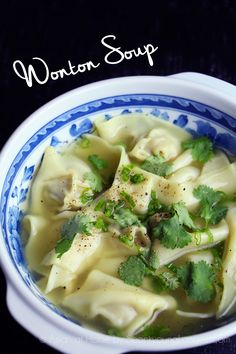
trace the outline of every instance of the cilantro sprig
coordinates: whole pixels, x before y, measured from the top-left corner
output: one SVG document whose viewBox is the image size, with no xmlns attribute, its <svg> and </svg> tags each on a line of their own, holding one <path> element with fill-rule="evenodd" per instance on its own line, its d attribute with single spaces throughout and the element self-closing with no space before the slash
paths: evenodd
<svg viewBox="0 0 236 354">
<path fill-rule="evenodd" d="M 97 155 L 95 154 L 93 154 L 88 156 L 88 160 L 96 170 L 102 170 L 108 167 L 108 162 L 105 160 L 101 158 Z"/>
<path fill-rule="evenodd" d="M 140 222 L 138 216 L 133 213 L 129 208 L 122 208 L 114 212 L 113 217 L 114 220 L 123 228 L 134 225 L 134 224 L 139 225 L 140 225 Z"/>
<path fill-rule="evenodd" d="M 192 237 L 190 233 L 186 230 L 184 226 L 190 229 L 195 229 L 193 221 L 186 207 L 183 202 L 179 202 L 172 205 L 170 209 L 172 216 L 166 220 L 162 220 L 153 228 L 152 233 L 153 238 L 159 239 L 161 243 L 167 248 L 175 249 L 176 248 L 182 248 L 187 245 L 192 241 Z"/>
<path fill-rule="evenodd" d="M 195 226 L 191 216 L 190 215 L 187 208 L 186 208 L 185 204 L 181 201 L 177 203 L 175 203 L 172 205 L 173 209 L 176 213 L 178 215 L 179 221 L 180 224 L 183 225 L 187 226 L 190 229 L 195 229 Z"/>
<path fill-rule="evenodd" d="M 166 176 L 170 175 L 172 172 L 172 164 L 168 162 L 165 161 L 164 157 L 163 157 L 159 155 L 155 156 L 154 155 L 149 157 L 141 164 L 141 166 L 140 167 L 145 170 L 154 174 L 165 177 Z"/>
<path fill-rule="evenodd" d="M 133 199 L 129 194 L 124 191 L 119 194 L 125 199 L 117 201 L 110 200 L 106 200 L 102 198 L 100 199 L 94 209 L 96 211 L 103 211 L 104 215 L 109 218 L 115 220 L 118 225 L 122 228 L 123 228 L 134 225 L 134 224 L 139 225 L 140 225 L 140 221 L 137 215 L 133 213 L 132 209 L 135 207 L 135 203 Z"/>
<path fill-rule="evenodd" d="M 84 188 L 84 189 L 81 194 L 80 196 L 80 200 L 82 204 L 86 204 L 92 201 L 94 196 L 94 194 L 91 188 L 87 187 L 89 188 Z"/>
<path fill-rule="evenodd" d="M 79 233 L 87 235 L 91 235 L 91 229 L 93 225 L 93 224 L 88 216 L 76 214 L 76 215 L 71 218 L 67 221 L 66 221 L 62 227 L 61 233 L 61 237 L 58 241 L 56 245 L 55 250 L 56 254 L 59 259 L 63 254 L 69 250 L 76 234 Z"/>
<path fill-rule="evenodd" d="M 178 217 L 176 213 L 174 216 L 167 220 L 163 220 L 152 230 L 152 234 L 153 238 L 156 238 L 160 240 L 161 244 L 167 248 L 173 249 L 178 248 L 182 248 L 189 244 L 191 242 L 192 238 L 191 234 L 184 229 L 183 225 L 181 225 Z"/>
<path fill-rule="evenodd" d="M 205 185 L 200 185 L 194 189 L 193 193 L 194 197 L 198 199 L 200 202 L 200 207 L 197 214 L 199 216 L 205 220 L 207 226 L 210 224 L 214 225 L 218 223 L 226 216 L 228 209 L 228 208 L 222 205 L 223 200 L 224 202 L 225 197 L 225 193 L 220 191 L 216 191 L 213 189 Z"/>
<path fill-rule="evenodd" d="M 152 277 L 151 281 L 154 292 L 155 291 L 158 293 L 160 293 L 164 291 L 172 291 L 177 289 L 180 285 L 179 279 L 178 278 L 173 272 L 167 271 L 163 271 L 163 272 L 159 274 Z"/>
<path fill-rule="evenodd" d="M 97 192 L 101 192 L 103 188 L 103 182 L 101 176 L 99 174 L 92 172 L 86 172 L 84 175 L 84 179 L 88 181 L 89 184 L 93 191 Z"/>
<path fill-rule="evenodd" d="M 129 256 L 126 261 L 122 262 L 118 270 L 118 273 L 121 279 L 126 283 L 130 285 L 140 286 L 143 281 L 145 276 L 152 275 L 154 274 L 159 265 L 159 259 L 158 252 L 152 248 L 148 249 L 147 248 L 143 254 L 142 252 L 135 256 Z M 127 237 L 125 240 L 121 241 L 127 243 Z"/>
<path fill-rule="evenodd" d="M 126 261 L 121 263 L 120 267 L 118 269 L 118 273 L 121 279 L 126 283 L 130 285 L 139 286 L 141 285 L 145 276 L 146 272 L 146 266 L 141 257 L 137 256 L 129 256 L 129 257 Z"/>
<path fill-rule="evenodd" d="M 162 207 L 162 206 L 158 199 L 156 195 L 156 192 L 155 191 L 151 191 L 151 197 L 150 201 L 148 205 L 148 216 L 150 216 L 154 214 L 159 211 Z"/>
<path fill-rule="evenodd" d="M 213 156 L 213 145 L 210 139 L 206 137 L 199 137 L 201 138 L 194 139 L 190 139 L 182 143 L 182 147 L 184 150 L 189 149 L 191 149 L 192 156 L 195 161 L 198 161 L 202 163 L 205 163 L 210 160 Z"/>
<path fill-rule="evenodd" d="M 199 302 L 205 303 L 210 302 L 214 298 L 216 293 L 214 284 L 215 278 L 215 273 L 213 267 L 208 264 L 203 260 L 196 263 L 192 262 L 189 262 L 177 268 L 177 276 L 184 289 L 185 289 L 188 296 L 193 300 Z"/>
</svg>

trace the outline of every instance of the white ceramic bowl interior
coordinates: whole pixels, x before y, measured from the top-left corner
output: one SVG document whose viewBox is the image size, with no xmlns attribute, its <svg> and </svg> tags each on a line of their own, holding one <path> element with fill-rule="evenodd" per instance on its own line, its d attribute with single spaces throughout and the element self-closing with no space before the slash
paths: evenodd
<svg viewBox="0 0 236 354">
<path fill-rule="evenodd" d="M 2 151 L 0 161 L 1 179 L 0 183 L 1 197 L 1 228 L 0 247 L 1 265 L 6 276 L 7 284 L 7 303 L 10 311 L 17 321 L 30 332 L 46 343 L 65 353 L 103 353 L 120 353 L 131 350 L 156 351 L 178 350 L 206 344 L 228 337 L 236 333 L 236 323 L 233 317 L 224 322 L 216 324 L 215 328 L 207 332 L 186 337 L 155 340 L 139 340 L 112 337 L 89 330 L 80 326 L 68 318 L 42 295 L 34 283 L 34 277 L 29 271 L 25 262 L 20 233 L 20 221 L 22 217 L 22 204 L 25 200 L 29 189 L 32 177 L 41 159 L 47 145 L 57 146 L 66 143 L 91 130 L 93 120 L 98 116 L 105 115 L 107 120 L 118 114 L 137 112 L 149 113 L 158 119 L 167 120 L 191 132 L 194 136 L 207 135 L 213 140 L 216 146 L 222 149 L 229 155 L 236 155 L 236 90 L 234 86 L 204 75 L 192 73 L 184 73 L 168 77 L 129 77 L 102 81 L 73 90 L 48 103 L 29 117 L 13 134 Z"/>
</svg>

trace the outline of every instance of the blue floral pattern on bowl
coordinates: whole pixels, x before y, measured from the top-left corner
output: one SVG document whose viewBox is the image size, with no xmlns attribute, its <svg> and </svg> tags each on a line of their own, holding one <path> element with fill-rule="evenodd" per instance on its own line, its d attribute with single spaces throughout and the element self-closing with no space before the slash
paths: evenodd
<svg viewBox="0 0 236 354">
<path fill-rule="evenodd" d="M 91 132 L 93 125 L 93 120 L 98 116 L 102 115 L 108 120 L 119 114 L 128 114 L 141 112 L 150 114 L 157 119 L 161 119 L 166 120 L 188 131 L 194 136 L 200 136 L 205 135 L 212 139 L 216 147 L 220 148 L 230 155 L 236 155 L 236 119 L 220 111 L 201 103 L 183 98 L 173 96 L 140 94 L 119 96 L 109 97 L 91 102 L 74 108 L 53 119 L 44 126 L 32 136 L 17 154 L 9 170 L 5 181 L 1 199 L 1 220 L 6 247 L 17 269 L 24 281 L 36 296 L 48 306 L 63 317 L 66 317 L 63 313 L 47 300 L 38 289 L 34 282 L 33 277 L 26 264 L 22 245 L 20 226 L 24 211 L 24 205 L 26 201 L 30 184 L 37 166 L 40 162 L 43 152 L 48 145 L 55 146 L 69 142 L 85 133 Z"/>
</svg>

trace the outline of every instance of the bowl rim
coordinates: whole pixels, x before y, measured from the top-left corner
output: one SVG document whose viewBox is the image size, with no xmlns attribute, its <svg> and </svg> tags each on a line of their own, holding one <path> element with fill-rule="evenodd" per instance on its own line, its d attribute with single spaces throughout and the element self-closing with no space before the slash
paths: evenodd
<svg viewBox="0 0 236 354">
<path fill-rule="evenodd" d="M 78 96 L 89 93 L 90 90 L 101 90 L 110 86 L 123 84 L 135 85 L 145 82 L 155 84 L 162 82 L 169 84 L 176 84 L 179 88 L 200 90 L 201 92 L 224 101 L 225 105 L 228 105 L 235 109 L 235 117 L 231 113 L 225 112 L 236 119 L 236 104 L 231 97 L 213 88 L 208 87 L 188 81 L 189 82 L 177 78 L 154 76 L 129 76 L 99 81 L 69 91 L 55 98 L 44 105 L 33 113 L 24 121 L 19 126 L 10 137 L 2 149 L 0 157 L 0 167 L 7 161 L 8 150 L 12 148 L 14 140 L 26 130 L 28 126 L 37 121 L 39 116 L 45 114 L 59 104 L 62 104 L 72 96 Z M 40 315 L 47 319 L 57 327 L 60 327 L 74 335 L 89 338 L 96 339 L 98 343 L 104 344 L 109 344 L 108 336 L 82 327 L 64 318 L 52 311 L 35 296 L 33 296 L 31 291 L 19 275 L 8 253 L 4 252 L 5 246 L 3 237 L 0 237 L 0 262 L 7 281 L 11 284 L 18 295 L 25 301 Z M 178 350 L 208 344 L 228 337 L 236 333 L 235 324 L 236 320 L 231 323 L 226 324 L 219 328 L 211 330 L 198 334 L 182 337 L 165 339 L 147 340 L 137 339 L 119 338 L 119 342 L 116 345 L 123 348 L 145 350 Z M 3 180 L 0 183 L 0 190 L 2 190 L 3 184 Z M 181 94 L 179 97 L 187 98 Z M 50 121 L 50 118 L 45 121 Z M 125 88 L 123 93 L 125 95 Z M 158 349 L 156 347 L 158 342 Z"/>
</svg>

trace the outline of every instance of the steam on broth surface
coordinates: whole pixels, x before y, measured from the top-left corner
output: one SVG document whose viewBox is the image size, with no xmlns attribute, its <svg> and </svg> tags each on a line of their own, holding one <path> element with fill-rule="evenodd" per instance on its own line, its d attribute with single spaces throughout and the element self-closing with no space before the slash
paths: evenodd
<svg viewBox="0 0 236 354">
<path fill-rule="evenodd" d="M 236 163 L 231 163 L 223 152 L 215 151 L 211 141 L 204 136 L 194 140 L 187 132 L 169 123 L 140 113 L 118 116 L 108 121 L 100 118 L 96 120 L 94 133 L 85 135 L 70 144 L 58 149 L 47 147 L 42 162 L 32 183 L 28 209 L 23 221 L 23 229 L 28 238 L 25 253 L 30 269 L 42 276 L 37 284 L 50 300 L 75 319 L 90 327 L 108 334 L 127 337 L 152 338 L 186 335 L 199 332 L 209 327 L 220 317 L 230 314 L 234 309 L 233 302 L 236 292 L 235 279 L 236 263 Z"/>
</svg>

